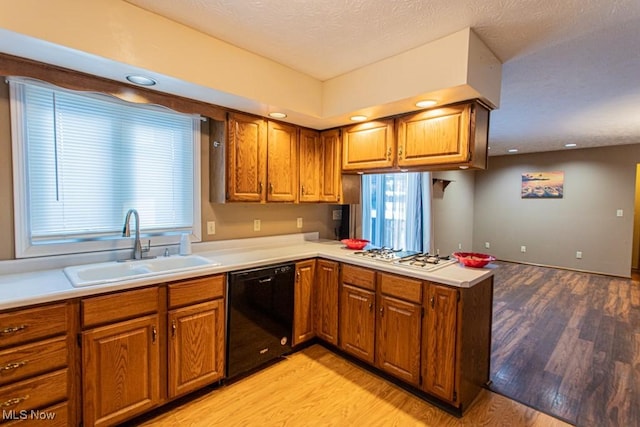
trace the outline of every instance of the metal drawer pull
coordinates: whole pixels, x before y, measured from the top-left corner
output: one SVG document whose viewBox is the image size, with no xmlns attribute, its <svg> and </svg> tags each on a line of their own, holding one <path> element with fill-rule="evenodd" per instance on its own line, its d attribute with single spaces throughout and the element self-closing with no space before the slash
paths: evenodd
<svg viewBox="0 0 640 427">
<path fill-rule="evenodd" d="M 175 319 L 174 321 L 173 319 L 171 327 L 172 331 L 172 338 L 175 338 L 176 336 L 176 331 L 177 327 Z"/>
<path fill-rule="evenodd" d="M 19 362 L 15 362 L 9 363 L 2 367 L 0 367 L 0 371 L 8 371 L 16 369 L 21 367 L 27 364 L 29 362 L 25 361 L 21 361 Z"/>
<path fill-rule="evenodd" d="M 157 330 L 155 326 L 153 326 L 152 329 L 152 343 L 155 343 L 157 338 Z"/>
<path fill-rule="evenodd" d="M 14 406 L 28 399 L 31 396 L 27 395 L 22 397 L 13 398 L 1 403 L 0 407 L 4 408 L 7 407 Z"/>
<path fill-rule="evenodd" d="M 9 334 L 11 334 L 25 329 L 29 326 L 25 324 L 21 324 L 23 325 L 8 327 L 0 331 L 0 334 L 4 335 Z"/>
</svg>

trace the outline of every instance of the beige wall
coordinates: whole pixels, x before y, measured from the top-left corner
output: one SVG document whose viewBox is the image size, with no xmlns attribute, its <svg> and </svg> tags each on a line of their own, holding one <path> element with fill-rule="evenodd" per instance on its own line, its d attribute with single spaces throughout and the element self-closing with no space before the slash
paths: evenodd
<svg viewBox="0 0 640 427">
<path fill-rule="evenodd" d="M 631 269 L 636 173 L 636 165 L 640 160 L 640 145 L 618 146 L 521 155 L 491 157 L 489 170 L 476 172 L 474 231 L 474 250 L 485 251 L 483 242 L 490 242 L 491 247 L 488 251 L 501 259 L 568 268 L 628 277 Z M 539 171 L 565 171 L 564 199 L 520 199 L 521 173 Z M 618 209 L 623 209 L 624 217 L 615 216 Z M 583 259 L 576 259 L 576 251 L 582 251 Z M 519 252 L 522 245 L 526 246 L 526 253 Z"/>
<path fill-rule="evenodd" d="M 203 240 L 224 240 L 240 238 L 257 237 L 306 232 L 319 232 L 322 238 L 334 238 L 334 229 L 338 224 L 331 219 L 334 205 L 318 204 L 229 204 L 223 205 L 210 203 L 208 198 L 209 190 L 209 146 L 207 138 L 203 138 L 201 147 L 202 161 L 201 175 L 202 179 L 201 191 L 202 197 L 202 224 Z M 13 195 L 10 122 L 8 85 L 1 83 L 0 88 L 0 260 L 14 259 Z M 206 221 L 216 221 L 216 234 L 210 236 L 206 234 Z M 261 219 L 261 231 L 253 232 L 253 219 Z M 299 217 L 303 218 L 303 228 L 298 230 L 296 222 Z M 206 130 L 202 134 L 209 134 Z"/>
</svg>

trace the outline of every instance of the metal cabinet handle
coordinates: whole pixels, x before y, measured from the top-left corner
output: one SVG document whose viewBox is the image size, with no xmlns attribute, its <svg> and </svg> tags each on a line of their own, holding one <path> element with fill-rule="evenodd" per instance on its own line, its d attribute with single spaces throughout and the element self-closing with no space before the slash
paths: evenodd
<svg viewBox="0 0 640 427">
<path fill-rule="evenodd" d="M 157 329 L 154 325 L 152 328 L 152 343 L 155 343 L 157 338 Z"/>
<path fill-rule="evenodd" d="M 387 151 L 387 160 L 391 160 L 391 153 L 392 151 L 390 147 L 389 147 Z"/>
<path fill-rule="evenodd" d="M 372 311 L 373 309 L 373 304 L 371 303 L 369 303 L 369 310 Z"/>
<path fill-rule="evenodd" d="M 435 306 L 435 299 L 433 296 L 430 298 L 430 302 L 431 308 L 434 308 Z"/>
<path fill-rule="evenodd" d="M 19 362 L 15 362 L 9 363 L 4 366 L 0 367 L 0 371 L 9 371 L 17 369 L 27 364 L 29 362 L 27 361 L 21 361 Z"/>
<path fill-rule="evenodd" d="M 398 157 L 401 158 L 402 158 L 403 152 L 403 148 L 404 147 L 400 146 L 398 152 Z"/>
<path fill-rule="evenodd" d="M 171 327 L 172 333 L 172 338 L 175 338 L 176 336 L 177 325 L 175 320 L 173 320 L 172 323 Z"/>
<path fill-rule="evenodd" d="M 11 334 L 18 332 L 27 328 L 29 326 L 25 324 L 21 324 L 23 325 L 13 326 L 7 327 L 0 331 L 0 334 L 4 335 Z"/>
<path fill-rule="evenodd" d="M 263 185 L 262 181 L 259 181 L 259 193 L 262 194 L 263 192 Z"/>
<path fill-rule="evenodd" d="M 301 194 L 304 195 L 305 195 L 305 189 L 303 184 L 301 187 Z"/>
<path fill-rule="evenodd" d="M 270 181 L 269 186 L 269 192 L 272 194 L 274 190 L 273 184 Z"/>
<path fill-rule="evenodd" d="M 379 311 L 381 316 L 385 315 L 384 314 L 384 307 L 381 307 Z"/>
<path fill-rule="evenodd" d="M 300 276 L 300 271 L 296 271 L 296 281 L 299 282 L 300 280 L 301 274 Z"/>
<path fill-rule="evenodd" d="M 29 395 L 25 395 L 25 396 L 13 398 L 7 400 L 1 403 L 0 402 L 0 407 L 4 408 L 7 407 L 14 406 L 30 398 L 30 396 Z"/>
</svg>

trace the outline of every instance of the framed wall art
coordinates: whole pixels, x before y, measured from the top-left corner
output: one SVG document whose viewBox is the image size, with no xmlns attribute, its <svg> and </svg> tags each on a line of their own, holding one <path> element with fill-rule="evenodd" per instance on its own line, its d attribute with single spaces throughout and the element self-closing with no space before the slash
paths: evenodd
<svg viewBox="0 0 640 427">
<path fill-rule="evenodd" d="M 521 198 L 541 199 L 556 199 L 563 198 L 564 184 L 564 172 L 560 171 L 556 171 L 554 172 L 530 172 L 522 174 L 521 194 Z"/>
</svg>

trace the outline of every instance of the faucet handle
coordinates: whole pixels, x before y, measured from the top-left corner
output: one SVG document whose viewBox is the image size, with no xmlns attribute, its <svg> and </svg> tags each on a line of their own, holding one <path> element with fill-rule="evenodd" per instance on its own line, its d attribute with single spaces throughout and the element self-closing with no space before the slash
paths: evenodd
<svg viewBox="0 0 640 427">
<path fill-rule="evenodd" d="M 151 251 L 150 250 L 150 241 L 149 239 L 146 247 L 142 247 L 141 250 L 143 253 Z"/>
</svg>

